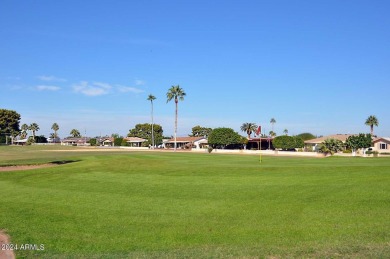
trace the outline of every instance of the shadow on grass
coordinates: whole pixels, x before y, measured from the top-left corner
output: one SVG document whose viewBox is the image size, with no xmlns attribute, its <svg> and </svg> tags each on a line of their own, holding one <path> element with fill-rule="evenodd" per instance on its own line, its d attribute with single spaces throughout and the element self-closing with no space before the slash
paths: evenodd
<svg viewBox="0 0 390 259">
<path fill-rule="evenodd" d="M 61 165 L 72 163 L 79 162 L 82 160 L 56 160 L 58 161 L 54 161 L 50 162 L 50 164 Z"/>
</svg>

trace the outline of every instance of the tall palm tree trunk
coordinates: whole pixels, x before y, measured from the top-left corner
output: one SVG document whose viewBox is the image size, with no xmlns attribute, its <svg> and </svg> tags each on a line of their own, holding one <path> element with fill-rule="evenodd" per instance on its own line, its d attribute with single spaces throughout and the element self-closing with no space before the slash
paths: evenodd
<svg viewBox="0 0 390 259">
<path fill-rule="evenodd" d="M 151 102 L 152 108 L 151 112 L 152 124 L 152 128 L 151 126 L 152 130 L 152 148 L 153 150 L 155 145 L 154 136 L 154 127 L 153 112 L 153 102 Z"/>
<path fill-rule="evenodd" d="M 177 145 L 177 126 L 178 110 L 178 100 L 176 97 L 175 102 L 176 107 L 175 112 L 175 123 L 174 138 L 174 150 L 176 153 Z"/>
</svg>

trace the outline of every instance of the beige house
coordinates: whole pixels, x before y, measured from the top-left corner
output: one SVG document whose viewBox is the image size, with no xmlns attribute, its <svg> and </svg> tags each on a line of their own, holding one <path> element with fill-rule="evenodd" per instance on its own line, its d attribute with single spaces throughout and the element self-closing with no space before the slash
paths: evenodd
<svg viewBox="0 0 390 259">
<path fill-rule="evenodd" d="M 207 139 L 204 137 L 178 137 L 176 138 L 177 148 L 189 148 L 187 149 L 194 148 L 198 149 L 202 148 L 207 147 L 208 143 Z M 175 139 L 173 138 L 166 141 L 164 143 L 164 148 L 174 148 Z"/>
<path fill-rule="evenodd" d="M 123 139 L 128 143 L 130 147 L 141 147 L 143 142 L 147 141 L 147 140 L 142 138 L 136 137 L 127 137 Z"/>
<path fill-rule="evenodd" d="M 373 150 L 380 152 L 378 153 L 390 152 L 390 138 L 386 137 L 378 137 L 373 140 Z"/>
<path fill-rule="evenodd" d="M 100 138 L 99 141 L 100 145 L 107 146 L 112 146 L 116 145 L 114 143 L 114 138 L 112 137 L 102 137 L 104 138 Z"/>
<path fill-rule="evenodd" d="M 345 143 L 348 137 L 355 135 L 356 134 L 333 134 L 335 135 L 330 135 L 310 140 L 304 141 L 306 149 L 311 149 L 311 151 L 318 151 L 319 147 L 320 149 L 320 144 L 326 140 L 327 139 L 334 139 L 342 141 L 344 143 Z"/>
<path fill-rule="evenodd" d="M 61 140 L 61 145 L 68 145 L 79 146 L 90 145 L 89 143 L 90 139 L 89 137 L 69 137 Z"/>
<path fill-rule="evenodd" d="M 335 135 L 331 135 L 305 141 L 305 147 L 310 149 L 313 151 L 318 151 L 319 148 L 321 143 L 327 139 L 331 139 L 331 138 L 339 140 L 345 143 L 348 137 L 355 135 L 353 134 L 337 134 Z M 380 153 L 389 152 L 390 152 L 390 137 L 378 137 L 373 139 L 373 145 L 372 150 L 377 151 Z"/>
</svg>

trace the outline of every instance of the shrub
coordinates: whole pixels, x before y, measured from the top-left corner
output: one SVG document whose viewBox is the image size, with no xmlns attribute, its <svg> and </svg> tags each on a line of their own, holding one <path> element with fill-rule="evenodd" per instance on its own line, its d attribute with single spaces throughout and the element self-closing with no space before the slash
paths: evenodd
<svg viewBox="0 0 390 259">
<path fill-rule="evenodd" d="M 35 141 L 33 137 L 31 136 L 30 136 L 27 141 L 26 144 L 27 145 L 33 145 L 31 144 L 35 143 Z"/>
<path fill-rule="evenodd" d="M 361 133 L 358 135 L 354 135 L 347 138 L 346 142 L 346 146 L 350 149 L 355 150 L 361 148 L 367 148 L 371 147 L 372 143 L 372 136 L 369 134 L 365 134 Z"/>
<path fill-rule="evenodd" d="M 314 139 L 317 137 L 310 133 L 302 133 L 296 136 L 299 137 L 303 140 L 305 141 L 308 140 Z"/>
<path fill-rule="evenodd" d="M 347 149 L 342 152 L 346 154 L 352 153 L 352 150 L 351 149 Z"/>
<path fill-rule="evenodd" d="M 45 136 L 41 135 L 42 136 L 35 136 L 35 143 L 47 143 L 47 138 Z"/>
<path fill-rule="evenodd" d="M 344 145 L 341 140 L 334 139 L 330 138 L 332 139 L 327 139 L 323 142 L 321 143 L 322 145 L 319 150 L 320 153 L 328 154 L 329 153 L 332 155 L 344 149 Z"/>
<path fill-rule="evenodd" d="M 124 139 L 122 138 L 121 146 L 129 146 L 129 143 L 125 140 L 127 139 Z"/>
<path fill-rule="evenodd" d="M 292 150 L 296 148 L 302 148 L 304 145 L 304 143 L 302 139 L 298 137 L 286 136 L 278 136 L 273 139 L 272 143 L 275 148 L 278 148 L 284 150 Z"/>
<path fill-rule="evenodd" d="M 89 140 L 89 144 L 92 146 L 96 146 L 97 145 L 97 141 L 96 138 L 92 138 Z"/>
<path fill-rule="evenodd" d="M 208 142 L 210 146 L 216 147 L 220 147 L 224 148 L 228 146 L 229 145 L 242 144 L 242 137 L 236 132 L 233 129 L 229 128 L 217 128 L 212 130 L 208 138 Z"/>
<path fill-rule="evenodd" d="M 120 137 L 118 138 L 114 138 L 114 145 L 117 146 L 121 146 L 123 139 L 124 138 Z"/>
</svg>

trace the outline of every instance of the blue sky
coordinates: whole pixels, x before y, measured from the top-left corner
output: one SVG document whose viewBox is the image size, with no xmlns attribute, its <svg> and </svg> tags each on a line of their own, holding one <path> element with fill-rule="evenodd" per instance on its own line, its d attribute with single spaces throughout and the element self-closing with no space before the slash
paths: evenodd
<svg viewBox="0 0 390 259">
<path fill-rule="evenodd" d="M 187 94 L 185 100 L 179 103 L 179 117 L 178 136 L 186 136 L 194 125 L 209 127 L 230 127 L 238 131 L 243 122 L 261 123 L 264 132 L 271 131 L 270 118 L 276 118 L 275 130 L 280 136 L 285 128 L 292 134 L 310 132 L 316 135 L 368 132 L 369 128 L 363 124 L 370 114 L 378 116 L 380 126 L 374 130 L 380 136 L 390 136 L 390 111 L 389 107 L 390 85 L 390 1 L 375 0 L 261 1 L 202 1 L 15 1 L 1 0 L 0 5 L 0 107 L 15 110 L 22 115 L 21 123 L 38 123 L 41 129 L 38 134 L 48 135 L 54 121 L 60 125 L 60 137 L 67 137 L 73 127 L 90 136 L 118 133 L 124 135 L 138 123 L 150 122 L 150 103 L 146 99 L 148 94 L 155 94 L 155 122 L 163 126 L 164 135 L 172 135 L 174 124 L 174 102 L 166 104 L 166 92 L 173 85 L 179 84 Z"/>
</svg>

